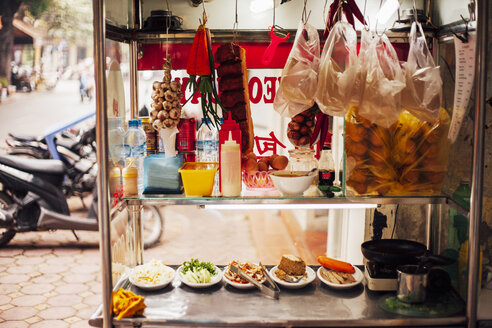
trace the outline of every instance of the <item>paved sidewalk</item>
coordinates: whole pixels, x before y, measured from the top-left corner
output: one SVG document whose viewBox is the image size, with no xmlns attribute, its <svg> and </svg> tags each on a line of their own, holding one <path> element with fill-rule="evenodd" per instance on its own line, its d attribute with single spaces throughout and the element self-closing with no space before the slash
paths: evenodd
<svg viewBox="0 0 492 328">
<path fill-rule="evenodd" d="M 26 327 L 39 328 L 44 327 L 48 328 L 68 327 L 72 328 L 89 327 L 87 321 L 101 301 L 101 289 L 100 258 L 98 248 L 98 232 L 77 232 L 81 241 L 77 242 L 70 231 L 57 231 L 55 232 L 39 232 L 25 233 L 16 235 L 10 245 L 0 250 L 0 328 L 21 328 Z"/>
<path fill-rule="evenodd" d="M 98 248 L 99 232 L 76 232 L 81 241 L 77 241 L 70 231 L 56 231 L 54 232 L 33 232 L 17 234 L 7 247 L 0 249 L 0 328 L 52 328 L 65 327 L 72 328 L 89 327 L 88 320 L 101 302 L 102 291 L 100 266 L 101 260 Z M 249 260 L 256 261 L 260 260 L 267 264 L 276 264 L 282 254 L 289 253 L 303 254 L 309 263 L 310 253 L 321 255 L 327 240 L 318 240 L 311 234 L 302 233 L 298 230 L 293 234 L 288 231 L 295 226 L 284 221 L 275 212 L 263 211 L 254 211 L 247 213 L 236 211 L 221 211 L 203 210 L 193 206 L 169 206 L 161 210 L 165 218 L 164 231 L 159 245 L 144 252 L 145 262 L 155 258 L 161 260 L 168 264 L 179 264 L 194 257 L 220 264 L 225 264 L 234 259 L 242 261 Z"/>
</svg>

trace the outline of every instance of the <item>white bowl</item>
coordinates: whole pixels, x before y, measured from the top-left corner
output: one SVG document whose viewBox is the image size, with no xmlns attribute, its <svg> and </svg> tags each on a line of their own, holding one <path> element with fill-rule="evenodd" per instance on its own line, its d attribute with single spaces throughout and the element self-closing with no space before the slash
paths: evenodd
<svg viewBox="0 0 492 328">
<path fill-rule="evenodd" d="M 174 279 L 175 271 L 170 267 L 164 265 L 160 263 L 156 264 L 152 262 L 146 264 L 137 266 L 132 270 L 129 276 L 129 279 L 132 284 L 142 289 L 147 290 L 156 290 L 161 289 L 165 287 Z M 154 265 L 163 277 L 159 282 L 155 283 L 139 281 L 139 277 L 145 276 L 148 268 L 153 265 Z"/>
<path fill-rule="evenodd" d="M 305 286 L 309 284 L 315 280 L 316 274 L 314 270 L 308 266 L 306 266 L 306 268 L 307 276 L 304 277 L 299 281 L 295 283 L 285 282 L 287 281 L 282 280 L 277 277 L 276 272 L 278 268 L 278 266 L 273 266 L 275 267 L 272 267 L 269 273 L 273 280 L 278 284 L 286 288 L 295 289 L 303 288 Z"/>
<path fill-rule="evenodd" d="M 307 171 L 293 171 L 283 170 L 270 173 L 270 176 L 276 188 L 285 196 L 302 196 L 304 192 L 308 189 L 313 182 L 316 175 L 317 175 L 317 171 L 310 174 L 306 176 Z"/>
<path fill-rule="evenodd" d="M 218 283 L 222 280 L 222 272 L 220 268 L 216 267 L 216 274 L 212 277 L 210 282 L 206 283 L 197 283 L 189 282 L 189 281 L 185 279 L 184 275 L 182 273 L 183 266 L 180 266 L 177 270 L 178 276 L 181 282 L 186 285 L 193 288 L 204 288 L 212 286 Z"/>
<path fill-rule="evenodd" d="M 359 284 L 363 281 L 363 274 L 360 269 L 354 266 L 355 270 L 355 272 L 353 276 L 356 281 L 352 283 L 344 284 L 336 284 L 331 282 L 327 280 L 323 277 L 322 272 L 326 270 L 322 265 L 318 270 L 317 273 L 318 278 L 325 284 L 330 287 L 336 289 L 347 289 L 355 286 Z"/>
</svg>

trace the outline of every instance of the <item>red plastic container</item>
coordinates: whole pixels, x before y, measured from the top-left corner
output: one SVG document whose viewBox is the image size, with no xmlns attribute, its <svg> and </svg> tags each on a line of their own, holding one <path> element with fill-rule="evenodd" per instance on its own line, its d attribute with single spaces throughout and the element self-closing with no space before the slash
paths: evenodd
<svg viewBox="0 0 492 328">
<path fill-rule="evenodd" d="M 181 118 L 179 123 L 177 127 L 179 131 L 176 137 L 176 149 L 179 151 L 191 152 L 196 150 L 196 122 L 194 118 Z"/>
</svg>

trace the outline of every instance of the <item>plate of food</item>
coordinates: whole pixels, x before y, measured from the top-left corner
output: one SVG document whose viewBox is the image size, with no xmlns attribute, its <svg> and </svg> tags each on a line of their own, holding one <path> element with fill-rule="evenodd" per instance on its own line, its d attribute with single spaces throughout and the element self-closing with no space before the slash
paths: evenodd
<svg viewBox="0 0 492 328">
<path fill-rule="evenodd" d="M 311 283 L 315 279 L 316 275 L 315 271 L 308 266 L 307 267 L 305 263 L 300 257 L 290 254 L 286 254 L 288 255 L 283 255 L 279 264 L 279 265 L 273 267 L 270 271 L 270 275 L 275 282 L 280 285 L 286 288 L 296 289 L 301 288 Z"/>
<path fill-rule="evenodd" d="M 160 261 L 154 259 L 148 263 L 141 265 L 135 267 L 131 272 L 129 276 L 129 279 L 132 284 L 142 289 L 149 290 L 155 290 L 160 289 L 165 287 L 173 280 L 175 272 L 171 267 L 165 265 Z"/>
<path fill-rule="evenodd" d="M 317 274 L 318 278 L 325 284 L 330 287 L 338 289 L 343 289 L 350 288 L 357 285 L 361 283 L 363 279 L 363 274 L 361 270 L 347 262 L 345 262 L 323 256 L 319 256 L 318 261 L 322 266 L 318 269 Z"/>
<path fill-rule="evenodd" d="M 189 261 L 185 261 L 177 270 L 178 276 L 182 283 L 190 287 L 195 288 L 203 288 L 212 286 L 220 282 L 222 278 L 222 271 L 216 266 L 212 263 L 208 262 L 203 262 L 193 258 Z"/>
<path fill-rule="evenodd" d="M 260 266 L 254 263 L 248 262 L 241 263 L 237 261 L 232 261 L 224 270 L 223 279 L 226 283 L 236 288 L 241 289 L 247 289 L 255 287 L 254 285 L 245 279 L 241 278 L 230 270 L 230 266 L 234 264 L 245 273 L 250 276 L 258 282 L 262 283 L 267 279 L 263 274 Z"/>
</svg>

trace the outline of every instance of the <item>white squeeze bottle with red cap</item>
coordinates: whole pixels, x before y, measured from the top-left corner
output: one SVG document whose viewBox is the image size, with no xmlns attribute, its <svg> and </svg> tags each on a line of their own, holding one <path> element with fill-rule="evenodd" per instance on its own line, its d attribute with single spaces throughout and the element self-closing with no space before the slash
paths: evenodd
<svg viewBox="0 0 492 328">
<path fill-rule="evenodd" d="M 221 145 L 220 160 L 220 166 L 221 188 L 222 196 L 227 197 L 231 197 L 240 196 L 241 192 L 241 154 L 240 145 L 236 141 L 232 139 L 232 135 L 229 131 L 229 138 Z"/>
</svg>

